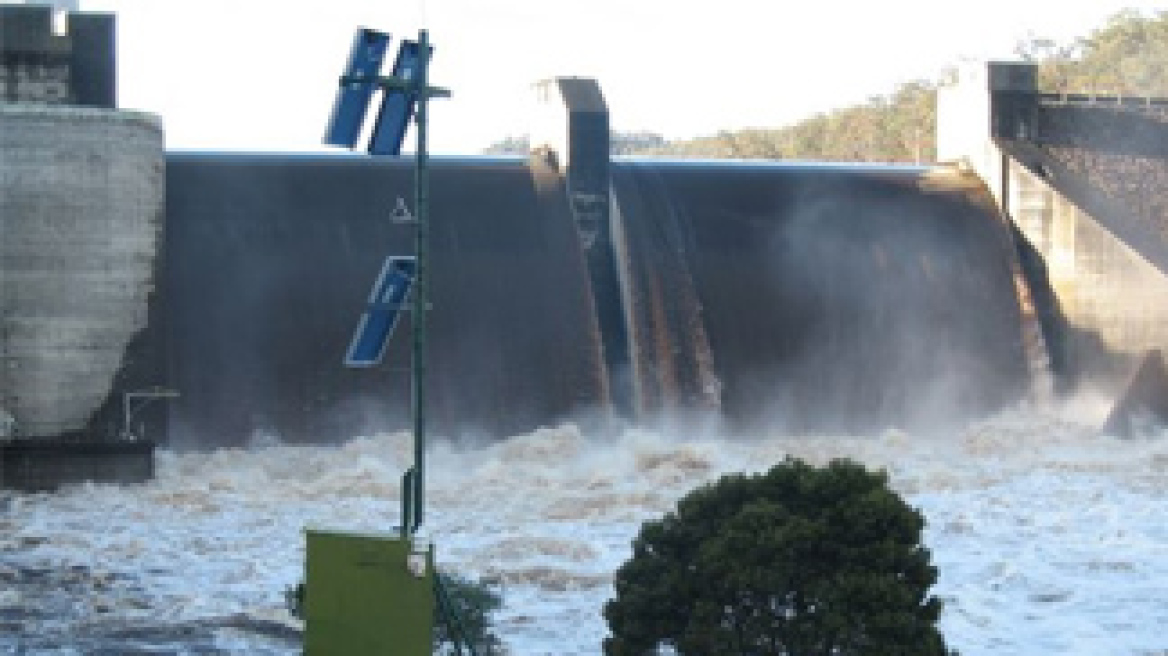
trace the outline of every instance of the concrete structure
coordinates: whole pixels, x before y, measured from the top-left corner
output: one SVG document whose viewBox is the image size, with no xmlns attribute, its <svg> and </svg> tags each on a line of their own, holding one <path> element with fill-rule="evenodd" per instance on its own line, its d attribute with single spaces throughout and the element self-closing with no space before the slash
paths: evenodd
<svg viewBox="0 0 1168 656">
<path fill-rule="evenodd" d="M 71 13 L 46 5 L 0 5 L 0 102 L 11 102 L 74 105 L 110 108 L 116 107 L 116 90 L 115 21 L 113 15 L 98 13 Z"/>
<path fill-rule="evenodd" d="M 398 327 L 381 367 L 353 370 L 341 366 L 351 335 L 386 254 L 412 253 L 413 226 L 388 220 L 398 197 L 409 197 L 413 183 L 412 161 L 402 159 L 275 154 L 171 153 L 167 157 L 165 259 L 153 336 L 163 340 L 159 361 L 150 367 L 183 395 L 170 403 L 170 443 L 181 448 L 239 444 L 265 434 L 300 443 L 409 427 L 408 321 Z M 434 158 L 430 167 L 432 220 L 428 376 L 429 418 L 436 434 L 513 434 L 584 408 L 607 405 L 585 257 L 560 180 L 524 160 Z"/>
<path fill-rule="evenodd" d="M 568 132 L 571 154 L 525 160 L 436 159 L 432 167 L 434 268 L 430 382 L 431 415 L 438 433 L 507 435 L 591 410 L 643 419 L 690 409 L 719 411 L 741 429 L 780 424 L 802 430 L 913 426 L 980 415 L 1020 397 L 1027 383 L 1009 237 L 980 188 L 955 174 L 914 168 L 596 161 L 608 143 L 607 114 L 588 102 L 592 129 Z M 94 303 L 44 270 L 21 274 L 23 289 L 34 289 L 21 313 L 78 312 L 100 328 L 100 345 L 87 332 L 61 331 L 59 341 L 21 342 L 22 357 L 87 379 L 73 390 L 62 378 L 10 377 L 8 409 L 21 436 L 86 425 L 92 435 L 120 427 L 94 408 L 127 391 L 160 384 L 179 390 L 166 423 L 173 447 L 234 445 L 271 433 L 291 442 L 328 439 L 407 426 L 408 387 L 402 349 L 391 344 L 387 366 L 355 373 L 339 365 L 370 283 L 386 253 L 408 253 L 412 229 L 385 220 L 399 196 L 408 196 L 413 174 L 408 161 L 320 156 L 173 153 L 166 156 L 166 219 L 157 297 L 149 299 L 148 265 L 159 218 L 149 210 L 161 189 L 160 135 L 145 121 L 122 116 L 124 131 L 67 158 L 54 149 L 70 132 L 13 144 L 31 164 L 13 169 L 11 188 L 29 203 L 57 203 L 65 189 L 69 198 L 99 198 L 95 212 L 52 206 L 85 236 L 70 252 L 46 238 L 10 262 L 43 252 L 72 255 L 48 266 L 66 272 L 90 260 L 97 270 L 84 269 L 104 300 Z M 607 199 L 594 233 L 583 229 L 575 194 L 585 180 Z M 19 108 L 11 116 L 53 113 L 58 123 L 77 110 Z M 27 220 L 18 227 L 37 235 L 44 220 Z M 603 174 L 573 176 L 578 167 L 603 167 Z"/>
<path fill-rule="evenodd" d="M 87 479 L 128 481 L 148 478 L 152 470 L 152 443 L 127 443 L 121 395 L 142 385 L 163 383 L 157 369 L 135 380 L 131 343 L 143 340 L 155 281 L 163 219 L 163 144 L 161 124 L 154 116 L 115 110 L 114 16 L 103 14 L 68 14 L 47 6 L 0 5 L 0 486 L 47 490 L 63 482 Z"/>
<path fill-rule="evenodd" d="M 154 476 L 154 443 L 147 441 L 55 439 L 27 439 L 23 440 L 0 441 L 0 488 L 35 492 L 52 491 L 64 484 L 86 481 L 124 483 L 143 482 Z"/>
<path fill-rule="evenodd" d="M 1042 312 L 1054 367 L 1068 381 L 1084 375 L 1114 388 L 1147 350 L 1168 348 L 1168 202 L 1163 192 L 1168 184 L 1168 115 L 1163 101 L 1089 96 L 1065 96 L 1039 93 L 1036 66 L 1022 63 L 991 63 L 985 69 L 964 71 L 956 85 L 942 90 L 938 99 L 938 158 L 965 161 L 986 181 L 1003 211 L 1014 220 L 1026 251 L 1032 275 L 1049 281 L 1055 296 Z"/>
<path fill-rule="evenodd" d="M 54 104 L 68 104 L 72 101 L 69 61 L 71 46 L 68 36 L 54 32 L 52 8 L 45 6 L 0 6 L 0 94 L 0 100 L 11 102 L 38 102 Z"/>
<path fill-rule="evenodd" d="M 975 417 L 1021 397 L 1027 386 L 1009 235 L 978 186 L 930 169 L 761 163 L 752 166 L 711 163 L 613 162 L 611 170 L 624 248 L 615 269 L 623 291 L 603 307 L 563 182 L 538 159 L 436 158 L 431 167 L 433 276 L 431 289 L 429 393 L 433 434 L 507 436 L 592 410 L 606 413 L 623 400 L 633 419 L 653 419 L 661 412 L 718 409 L 741 430 L 784 424 L 804 431 L 910 426 Z M 163 293 L 154 321 L 165 344 L 157 368 L 182 395 L 170 404 L 170 443 L 181 448 L 239 444 L 258 434 L 274 434 L 289 442 L 328 440 L 408 426 L 408 331 L 399 326 L 383 367 L 352 372 L 340 366 L 352 331 L 385 254 L 410 252 L 411 228 L 389 222 L 388 214 L 413 183 L 408 160 L 272 154 L 171 153 L 167 161 L 167 215 Z M 603 354 L 602 311 L 621 317 L 621 329 L 635 336 L 636 365 L 628 371 L 630 396 L 620 400 Z"/>
<path fill-rule="evenodd" d="M 611 222 L 610 130 L 608 108 L 599 85 L 595 79 L 574 77 L 558 77 L 539 82 L 534 87 L 537 105 L 530 135 L 533 158 L 532 167 L 559 178 L 557 185 L 564 188 L 586 255 L 598 329 L 601 336 L 605 378 L 617 413 L 627 417 L 633 415 L 634 379 L 626 317 L 622 313 L 622 291 L 618 260 L 620 248 Z"/>
<path fill-rule="evenodd" d="M 592 410 L 646 419 L 693 409 L 714 411 L 745 431 L 765 427 L 834 431 L 945 424 L 982 415 L 1024 396 L 1030 376 L 1016 285 L 1017 256 L 1008 230 L 981 182 L 956 170 L 907 167 L 609 161 L 608 113 L 595 81 L 570 78 L 548 83 L 561 126 L 532 159 L 435 159 L 432 166 L 433 274 L 428 396 L 437 433 L 507 435 Z M 387 215 L 412 186 L 411 162 L 396 159 L 227 153 L 167 154 L 164 175 L 160 127 L 147 116 L 107 111 L 14 103 L 0 113 L 3 255 L 1 428 L 17 438 L 77 433 L 91 440 L 120 432 L 118 402 L 125 392 L 163 384 L 182 393 L 165 419 L 172 447 L 236 446 L 265 433 L 291 441 L 329 440 L 407 426 L 408 388 L 403 349 L 391 344 L 386 366 L 353 373 L 339 364 L 370 284 L 386 254 L 409 252 L 413 229 L 388 222 Z"/>
<path fill-rule="evenodd" d="M 0 405 L 15 420 L 11 433 L 18 437 L 53 436 L 82 429 L 110 394 L 128 342 L 147 324 L 147 301 L 153 286 L 155 260 L 162 224 L 163 166 L 162 131 L 156 118 L 140 114 L 107 110 L 27 105 L 0 105 L 0 256 L 4 264 L 0 280 Z"/>
<path fill-rule="evenodd" d="M 606 237 L 609 202 L 609 119 L 607 106 L 597 81 L 588 78 L 560 77 L 538 82 L 534 89 L 539 106 L 530 139 L 531 150 L 554 154 L 554 164 L 562 173 L 585 245 Z"/>
</svg>

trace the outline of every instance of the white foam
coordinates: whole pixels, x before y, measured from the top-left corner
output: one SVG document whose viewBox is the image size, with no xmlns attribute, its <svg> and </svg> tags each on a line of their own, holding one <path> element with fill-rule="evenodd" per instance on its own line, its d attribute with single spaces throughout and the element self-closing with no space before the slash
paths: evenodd
<svg viewBox="0 0 1168 656">
<path fill-rule="evenodd" d="M 663 514 L 684 493 L 727 472 L 764 470 L 790 453 L 817 463 L 846 456 L 889 471 L 891 481 L 928 519 L 926 539 L 941 574 L 935 593 L 947 602 L 941 626 L 951 646 L 966 654 L 1147 654 L 1168 649 L 1168 516 L 1168 440 L 1124 441 L 1098 437 L 1071 407 L 1053 413 L 1013 411 L 948 438 L 887 431 L 873 436 L 804 438 L 779 435 L 737 442 L 633 429 L 615 438 L 591 438 L 572 426 L 545 429 L 480 448 L 433 447 L 429 455 L 428 525 L 442 566 L 470 576 L 487 576 L 504 584 L 505 602 L 497 627 L 516 654 L 597 654 L 606 631 L 600 609 L 611 593 L 611 574 L 630 554 L 630 542 L 643 520 Z M 157 481 L 135 488 L 89 486 L 54 495 L 16 496 L 1 519 L 9 527 L 0 550 L 8 566 L 89 565 L 95 573 L 129 574 L 129 580 L 111 576 L 106 592 L 78 603 L 104 604 L 103 615 L 177 621 L 242 613 L 257 617 L 283 617 L 283 594 L 303 573 L 303 527 L 321 525 L 385 531 L 397 523 L 399 477 L 410 459 L 409 436 L 399 434 L 357 439 L 337 448 L 273 446 L 253 451 L 230 450 L 209 454 L 161 454 Z M 247 635 L 235 633 L 228 642 L 247 654 Z"/>
</svg>

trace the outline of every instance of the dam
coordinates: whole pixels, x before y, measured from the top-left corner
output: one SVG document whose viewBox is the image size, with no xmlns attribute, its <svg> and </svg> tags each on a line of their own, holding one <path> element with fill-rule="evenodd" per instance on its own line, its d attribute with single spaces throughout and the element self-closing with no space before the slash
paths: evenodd
<svg viewBox="0 0 1168 656">
<path fill-rule="evenodd" d="M 673 162 L 610 157 L 608 115 L 598 83 L 561 77 L 542 85 L 549 112 L 529 158 L 444 157 L 431 162 L 433 264 L 428 393 L 435 432 L 453 439 L 493 439 L 569 419 L 605 422 L 714 421 L 743 436 L 766 426 L 823 434 L 876 429 L 943 430 L 1077 380 L 1117 381 L 1135 357 L 1168 341 L 1157 329 L 1164 275 L 1108 212 L 1063 189 L 1094 189 L 1091 177 L 1069 187 L 1052 145 L 1058 103 L 1038 96 L 1024 67 L 993 65 L 944 97 L 942 167 L 778 162 Z M 174 449 L 206 449 L 269 440 L 328 443 L 408 426 L 409 392 L 404 326 L 381 367 L 354 371 L 340 365 L 369 286 L 386 254 L 408 254 L 413 229 L 390 219 L 399 199 L 409 198 L 413 174 L 410 160 L 337 154 L 163 152 L 160 127 L 152 118 L 112 108 L 110 95 L 69 84 L 44 99 L 44 87 L 13 86 L 26 95 L 0 111 L 3 254 L 1 405 L 7 444 L 30 445 L 68 436 L 79 445 L 142 436 Z M 30 115 L 52 127 L 85 115 L 138 131 L 141 153 L 124 151 L 133 141 L 113 134 L 79 172 L 63 164 L 69 131 L 27 136 Z M 1140 280 L 1153 302 L 1136 313 L 1100 280 Z M 171 389 L 177 397 L 130 414 L 127 394 Z M 59 43 L 42 49 L 75 72 Z M 64 331 L 67 325 L 101 327 L 97 332 Z M 76 108 L 91 96 L 99 107 Z"/>
<path fill-rule="evenodd" d="M 624 377 L 634 418 L 672 411 L 717 410 L 744 426 L 761 422 L 840 430 L 880 422 L 952 418 L 923 416 L 944 407 L 957 418 L 979 415 L 1017 397 L 1026 381 L 1020 323 L 1010 272 L 1011 242 L 1005 224 L 993 220 L 974 182 L 923 169 L 613 162 L 612 244 L 597 239 L 591 248 L 616 247 L 627 350 L 607 358 L 584 247 L 556 172 L 539 161 L 474 159 L 434 161 L 432 221 L 431 407 L 439 431 L 450 435 L 521 432 L 579 411 L 610 412 Z M 388 366 L 350 372 L 339 365 L 367 291 L 386 253 L 408 253 L 410 228 L 393 226 L 387 212 L 413 181 L 409 163 L 344 157 L 172 154 L 168 161 L 167 254 L 164 291 L 167 379 L 184 393 L 171 407 L 172 440 L 198 440 L 217 435 L 230 445 L 265 430 L 295 441 L 389 426 L 407 420 L 408 381 L 404 346 L 391 346 Z M 968 299 L 977 313 L 950 308 L 953 293 Z"/>
</svg>

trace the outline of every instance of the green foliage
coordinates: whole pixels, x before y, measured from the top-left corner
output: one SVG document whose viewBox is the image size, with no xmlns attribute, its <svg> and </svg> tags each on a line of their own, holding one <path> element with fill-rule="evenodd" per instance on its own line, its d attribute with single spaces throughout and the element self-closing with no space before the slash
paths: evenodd
<svg viewBox="0 0 1168 656">
<path fill-rule="evenodd" d="M 671 143 L 637 152 L 636 154 L 679 157 L 923 163 L 935 160 L 935 104 L 938 81 L 917 81 L 899 86 L 891 95 L 870 98 L 867 103 L 823 113 L 784 128 L 742 130 Z M 1018 45 L 1016 52 L 1021 58 L 1039 63 L 1039 87 L 1045 91 L 1067 93 L 1089 93 L 1168 97 L 1168 10 L 1145 15 L 1133 9 L 1118 13 L 1090 35 L 1067 44 L 1039 37 Z"/>
<path fill-rule="evenodd" d="M 456 574 L 440 571 L 437 575 L 456 612 L 458 624 L 465 639 L 470 641 L 476 653 L 482 656 L 500 655 L 505 653 L 501 640 L 491 631 L 490 616 L 502 606 L 502 597 L 491 584 L 480 581 L 475 581 Z M 434 645 L 436 653 L 443 653 L 441 649 L 443 645 L 452 645 L 454 636 L 447 620 L 440 616 L 435 625 Z"/>
<path fill-rule="evenodd" d="M 927 162 L 935 158 L 935 111 L 936 83 L 917 81 L 901 85 L 889 96 L 873 96 L 866 103 L 818 115 L 785 128 L 767 129 L 749 129 L 731 132 L 721 132 L 714 136 L 663 144 L 650 148 L 633 151 L 633 154 L 690 158 L 773 159 L 864 162 Z"/>
<path fill-rule="evenodd" d="M 650 132 L 614 132 L 610 136 L 610 151 L 612 155 L 642 154 L 667 147 L 667 142 L 661 135 Z M 511 136 L 490 145 L 483 152 L 488 155 L 527 155 L 530 150 L 530 139 L 526 136 Z"/>
<path fill-rule="evenodd" d="M 1116 14 L 1103 26 L 1087 37 L 1068 44 L 1059 44 L 1048 39 L 1033 39 L 1018 46 L 1017 54 L 1026 60 L 1037 62 L 1040 68 L 1040 86 L 1044 91 L 1067 93 L 1090 93 L 1144 96 L 1168 96 L 1168 10 L 1145 15 L 1135 10 L 1125 10 Z"/>
<path fill-rule="evenodd" d="M 680 654 L 724 655 L 735 654 L 895 654 L 899 656 L 947 654 L 943 638 L 935 626 L 942 603 L 927 594 L 938 576 L 920 539 L 925 520 L 888 487 L 885 474 L 869 472 L 854 462 L 839 459 L 820 469 L 789 458 L 766 473 L 754 476 L 730 475 L 686 495 L 664 519 L 645 523 L 633 544 L 633 557 L 616 572 L 616 597 L 603 608 L 611 633 L 603 648 L 608 656 L 655 654 L 669 646 Z"/>
<path fill-rule="evenodd" d="M 871 97 L 867 102 L 813 116 L 785 128 L 732 130 L 689 140 L 667 142 L 655 134 L 613 134 L 613 154 L 688 158 L 775 159 L 862 162 L 885 162 L 926 163 L 935 160 L 935 104 L 938 81 L 920 80 L 900 85 L 890 95 Z M 1168 97 L 1168 9 L 1147 14 L 1125 9 L 1087 37 L 1063 44 L 1047 38 L 1035 38 L 1017 45 L 1016 55 L 1039 64 L 1039 85 L 1044 92 L 1089 93 Z M 498 153 L 526 152 L 526 140 L 512 138 L 492 146 L 487 152 Z"/>
</svg>

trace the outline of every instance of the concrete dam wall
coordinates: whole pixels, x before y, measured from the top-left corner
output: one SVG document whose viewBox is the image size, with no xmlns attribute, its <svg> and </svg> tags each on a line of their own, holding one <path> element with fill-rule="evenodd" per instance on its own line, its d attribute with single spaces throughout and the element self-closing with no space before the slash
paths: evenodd
<svg viewBox="0 0 1168 656">
<path fill-rule="evenodd" d="M 1162 191 L 1168 179 L 1168 103 L 1148 100 L 1126 104 L 1122 99 L 1106 98 L 1073 103 L 1063 97 L 1031 95 L 1026 139 L 999 139 L 999 145 L 1011 159 L 1006 171 L 1012 184 L 1008 201 L 1014 220 L 1046 262 L 1053 289 L 1071 326 L 1063 353 L 1069 370 L 1106 388 L 1124 383 L 1138 361 L 1148 350 L 1168 348 L 1168 208 Z"/>
<path fill-rule="evenodd" d="M 1137 365 L 1150 350 L 1168 350 L 1168 205 L 1162 192 L 1168 180 L 1168 99 L 1041 93 L 1036 63 L 992 62 L 986 66 L 962 72 L 953 84 L 938 90 L 938 156 L 945 160 L 965 160 L 986 182 L 1002 210 L 1017 226 L 1018 240 L 1033 288 L 1050 292 L 1036 299 L 1054 372 L 1064 388 L 1089 387 L 1109 396 L 1121 394 Z"/>
<path fill-rule="evenodd" d="M 613 166 L 617 226 L 624 239 L 622 263 L 641 412 L 684 407 L 718 407 L 731 422 L 745 427 L 775 425 L 798 430 L 842 430 L 943 425 L 983 414 L 1023 395 L 1028 377 L 1019 310 L 1011 276 L 1014 254 L 1008 232 L 977 179 L 942 169 L 839 165 L 745 164 L 677 164 L 630 162 Z"/>
<path fill-rule="evenodd" d="M 1012 272 L 1015 256 L 1008 230 L 978 182 L 926 168 L 612 162 L 611 237 L 585 246 L 564 185 L 545 162 L 478 158 L 433 161 L 430 411 L 441 434 L 503 436 L 587 412 L 606 415 L 623 405 L 639 420 L 679 411 L 713 410 L 743 430 L 768 425 L 814 430 L 929 425 L 977 416 L 1022 396 L 1028 379 Z M 164 380 L 183 395 L 169 406 L 170 442 L 177 446 L 235 445 L 268 432 L 290 441 L 325 440 L 408 425 L 408 321 L 401 324 L 383 367 L 346 371 L 340 362 L 383 256 L 410 253 L 411 228 L 389 221 L 397 197 L 411 197 L 412 169 L 409 162 L 353 157 L 171 153 L 167 162 L 167 225 L 162 283 L 135 375 Z M 605 344 L 596 304 L 588 266 L 589 248 L 613 248 L 626 339 Z M 632 393 L 636 398 L 614 405 L 614 393 Z M 617 342 L 628 352 L 607 353 Z"/>
<path fill-rule="evenodd" d="M 408 321 L 402 321 L 382 367 L 348 370 L 340 365 L 372 283 L 388 253 L 410 254 L 413 228 L 390 222 L 397 197 L 410 198 L 413 176 L 411 162 L 347 157 L 298 157 L 171 154 L 168 164 L 167 265 L 159 317 L 169 381 L 183 395 L 171 407 L 171 437 L 178 444 L 237 443 L 257 433 L 274 432 L 286 439 L 325 439 L 351 436 L 356 432 L 409 425 Z M 430 410 L 443 430 L 521 430 L 584 407 L 607 403 L 583 259 L 564 197 L 536 186 L 531 170 L 520 161 L 437 161 L 432 170 L 432 311 L 430 317 Z"/>
<path fill-rule="evenodd" d="M 85 428 L 98 408 L 115 393 L 115 376 L 124 363 L 125 350 L 133 337 L 147 326 L 148 298 L 152 291 L 163 216 L 163 155 L 161 126 L 153 116 L 102 109 L 0 104 L 0 421 L 0 437 L 56 436 Z"/>
</svg>

